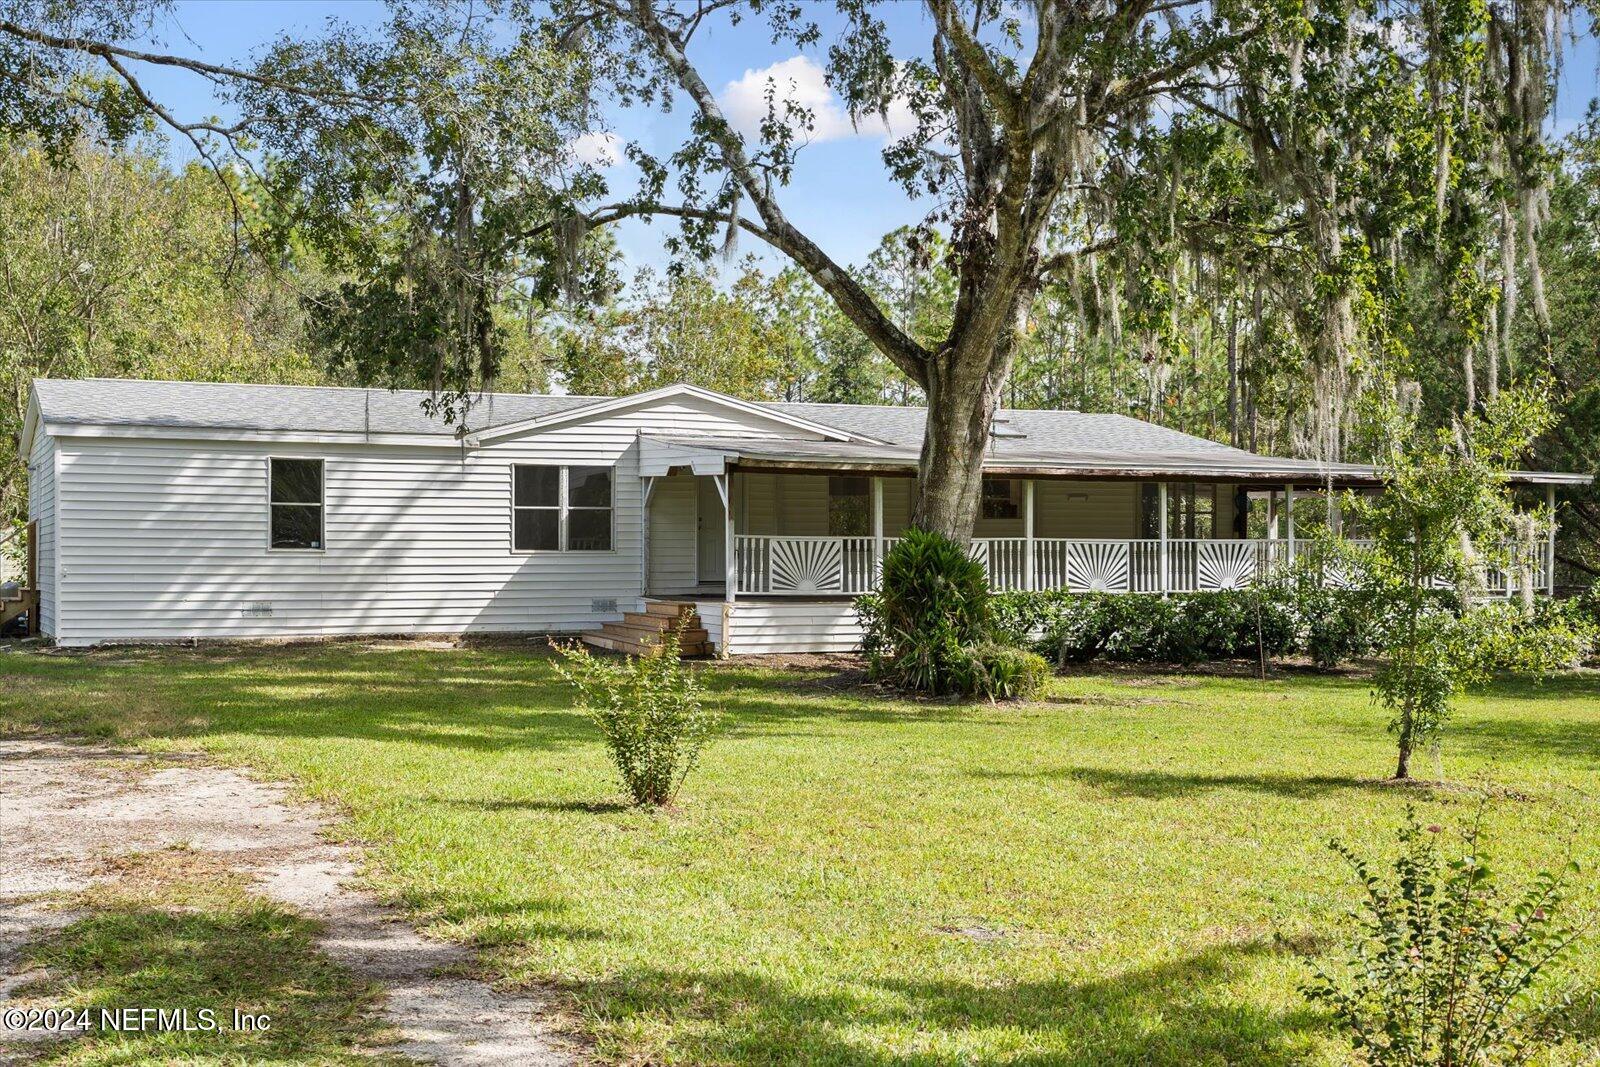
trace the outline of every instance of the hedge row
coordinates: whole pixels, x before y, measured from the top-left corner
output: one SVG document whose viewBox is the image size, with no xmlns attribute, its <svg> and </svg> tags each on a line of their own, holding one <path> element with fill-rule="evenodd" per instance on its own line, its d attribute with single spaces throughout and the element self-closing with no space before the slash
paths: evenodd
<svg viewBox="0 0 1600 1067">
<path fill-rule="evenodd" d="M 1369 592 L 1326 588 L 1307 582 L 1250 590 L 1190 593 L 1164 597 L 1153 594 L 1072 593 L 1063 591 L 997 593 L 990 605 L 995 640 L 1031 648 L 1060 665 L 1097 659 L 1186 665 L 1216 659 L 1303 654 L 1325 669 L 1381 650 L 1392 616 L 1385 604 Z M 1600 615 L 1600 598 L 1593 596 L 1565 601 L 1540 600 L 1531 619 L 1513 604 L 1482 607 L 1485 631 L 1502 634 L 1529 625 L 1548 632 L 1558 659 L 1580 659 L 1591 653 Z M 1436 592 L 1436 610 L 1460 615 L 1461 603 L 1452 591 Z"/>
</svg>

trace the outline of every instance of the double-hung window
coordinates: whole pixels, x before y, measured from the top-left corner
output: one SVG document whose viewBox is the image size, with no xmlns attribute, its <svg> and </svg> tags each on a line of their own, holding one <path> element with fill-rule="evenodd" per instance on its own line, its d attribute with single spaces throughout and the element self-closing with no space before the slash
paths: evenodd
<svg viewBox="0 0 1600 1067">
<path fill-rule="evenodd" d="M 321 459 L 274 458 L 269 458 L 269 544 L 272 549 L 295 550 L 320 550 L 325 547 L 324 496 L 324 465 Z"/>
<path fill-rule="evenodd" d="M 613 472 L 609 466 L 553 466 L 515 465 L 513 469 L 512 548 L 519 552 L 548 551 L 606 551 L 612 549 L 613 527 Z"/>
</svg>

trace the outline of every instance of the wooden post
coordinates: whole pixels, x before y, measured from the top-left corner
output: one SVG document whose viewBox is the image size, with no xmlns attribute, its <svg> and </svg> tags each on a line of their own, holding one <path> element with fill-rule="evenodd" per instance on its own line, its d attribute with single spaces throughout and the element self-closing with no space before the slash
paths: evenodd
<svg viewBox="0 0 1600 1067">
<path fill-rule="evenodd" d="M 732 631 L 734 624 L 734 604 L 737 592 L 738 577 L 737 543 L 735 538 L 734 515 L 732 508 L 732 472 L 725 469 L 723 474 L 713 476 L 715 484 L 724 505 L 725 517 L 725 588 L 722 606 L 722 628 L 719 657 L 726 658 L 731 655 Z"/>
<path fill-rule="evenodd" d="M 1289 563 L 1293 564 L 1295 557 L 1294 485 L 1290 483 L 1285 485 L 1285 505 L 1284 505 L 1286 524 L 1287 558 Z"/>
<path fill-rule="evenodd" d="M 731 472 L 726 472 L 720 475 L 713 475 L 714 482 L 724 505 L 725 517 L 724 529 L 725 535 L 725 602 L 732 603 L 736 598 L 738 579 L 738 565 L 734 518 L 731 504 L 732 490 Z"/>
<path fill-rule="evenodd" d="M 881 476 L 873 476 L 870 480 L 870 492 L 872 535 L 873 540 L 872 553 L 872 562 L 873 572 L 871 582 L 873 589 L 877 587 L 881 578 L 881 569 L 885 553 L 884 546 L 884 515 L 883 480 Z"/>
<path fill-rule="evenodd" d="M 1546 579 L 1547 595 L 1554 598 L 1556 590 L 1556 552 L 1557 534 L 1556 511 L 1556 488 L 1554 484 L 1546 486 L 1546 501 L 1550 516 L 1550 524 L 1547 537 L 1547 572 Z"/>
<path fill-rule="evenodd" d="M 1158 483 L 1158 514 L 1159 546 L 1160 589 L 1164 596 L 1169 592 L 1170 582 L 1169 553 L 1168 484 L 1163 481 Z"/>
<path fill-rule="evenodd" d="M 1030 591 L 1036 589 L 1035 571 L 1035 480 L 1026 478 L 1023 483 L 1023 517 L 1025 544 L 1024 573 L 1024 588 Z"/>
<path fill-rule="evenodd" d="M 642 504 L 640 547 L 641 558 L 640 575 L 640 597 L 649 595 L 650 540 L 650 507 L 657 480 L 654 476 L 647 476 L 642 479 Z"/>
</svg>

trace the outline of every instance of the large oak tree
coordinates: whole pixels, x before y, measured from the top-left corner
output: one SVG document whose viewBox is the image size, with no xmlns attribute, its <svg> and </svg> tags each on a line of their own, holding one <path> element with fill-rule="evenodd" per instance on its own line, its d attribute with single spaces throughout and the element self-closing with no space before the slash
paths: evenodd
<svg viewBox="0 0 1600 1067">
<path fill-rule="evenodd" d="M 1559 3 L 1498 5 L 1437 0 L 1032 0 L 927 0 L 911 30 L 867 0 L 840 0 L 825 28 L 815 6 L 772 0 L 557 0 L 548 4 L 399 4 L 380 41 L 338 29 L 317 40 L 284 39 L 257 63 L 240 69 L 120 45 L 150 6 L 137 0 L 96 0 L 71 8 L 17 0 L 0 4 L 0 60 L 21 74 L 0 91 L 0 116 L 60 142 L 83 110 L 113 132 L 133 114 L 153 114 L 208 156 L 218 142 L 250 161 L 250 144 L 266 144 L 276 158 L 266 183 L 283 201 L 276 231 L 314 240 L 348 273 L 328 321 L 362 328 L 345 352 L 370 377 L 422 379 L 461 399 L 495 373 L 504 344 L 492 310 L 504 289 L 520 286 L 543 297 L 594 295 L 595 264 L 582 262 L 595 230 L 629 217 L 676 219 L 675 251 L 710 257 L 741 231 L 779 250 L 811 278 L 864 337 L 923 391 L 929 408 L 914 522 L 963 540 L 971 533 L 991 421 L 1041 287 L 1116 254 L 1128 327 L 1155 364 L 1178 338 L 1181 249 L 1203 247 L 1228 272 L 1284 291 L 1327 411 L 1306 436 L 1309 451 L 1338 458 L 1345 392 L 1360 375 L 1357 357 L 1399 359 L 1408 339 L 1392 319 L 1415 248 L 1428 246 L 1463 347 L 1483 345 L 1496 286 L 1482 282 L 1496 202 L 1503 234 L 1536 228 L 1541 209 L 1539 160 L 1523 136 L 1541 115 Z M 940 234 L 956 297 L 943 336 L 910 333 L 862 280 L 784 212 L 784 194 L 818 119 L 774 83 L 758 131 L 734 127 L 700 65 L 707 26 L 760 19 L 777 41 L 826 55 L 827 82 L 857 122 L 909 114 L 912 128 L 883 150 L 885 172 L 930 207 L 923 232 Z M 563 155 L 563 143 L 598 119 L 591 101 L 609 93 L 628 105 L 689 107 L 689 136 L 669 155 L 626 146 L 644 179 L 631 196 L 609 197 L 604 175 Z M 234 126 L 176 117 L 137 82 L 136 63 L 176 63 L 233 89 L 245 114 Z M 100 64 L 85 72 L 63 56 Z"/>
</svg>

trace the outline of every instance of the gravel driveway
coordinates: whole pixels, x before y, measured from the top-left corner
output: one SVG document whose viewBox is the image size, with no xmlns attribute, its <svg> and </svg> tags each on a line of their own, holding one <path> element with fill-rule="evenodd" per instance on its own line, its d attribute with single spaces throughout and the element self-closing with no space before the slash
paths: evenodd
<svg viewBox="0 0 1600 1067">
<path fill-rule="evenodd" d="M 400 1035 L 392 1050 L 421 1062 L 475 1067 L 514 1064 L 547 1067 L 581 1062 L 573 1044 L 556 1030 L 548 1005 L 531 996 L 504 994 L 475 979 L 439 976 L 446 969 L 472 963 L 471 949 L 423 937 L 399 914 L 359 887 L 360 850 L 325 839 L 326 815 L 290 797 L 286 789 L 192 757 L 152 756 L 54 739 L 0 739 L 0 1010 L 29 975 L 19 974 L 18 948 L 71 922 L 75 916 L 37 897 L 87 888 L 102 874 L 107 857 L 184 845 L 220 858 L 233 870 L 252 879 L 257 893 L 324 923 L 321 949 L 341 966 L 384 987 L 383 1020 Z M 6 1060 L 5 1044 L 18 1036 L 0 1029 L 0 1063 Z"/>
</svg>

